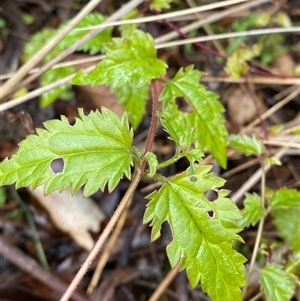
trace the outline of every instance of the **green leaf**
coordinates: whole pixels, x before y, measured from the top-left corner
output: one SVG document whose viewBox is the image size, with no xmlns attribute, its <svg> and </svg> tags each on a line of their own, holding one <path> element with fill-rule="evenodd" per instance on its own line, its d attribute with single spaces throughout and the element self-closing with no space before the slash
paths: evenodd
<svg viewBox="0 0 300 301">
<path fill-rule="evenodd" d="M 277 14 L 273 19 L 274 22 L 283 27 L 288 27 L 286 28 L 293 26 L 292 22 L 289 16 L 289 15 L 284 12 L 281 12 Z"/>
<path fill-rule="evenodd" d="M 255 194 L 246 193 L 246 198 L 244 202 L 244 208 L 242 211 L 243 219 L 237 222 L 242 227 L 247 227 L 251 224 L 254 226 L 258 221 L 259 219 L 263 217 L 265 213 L 265 209 L 261 206 L 261 199 L 258 195 L 254 193 Z"/>
<path fill-rule="evenodd" d="M 276 166 L 281 166 L 282 164 L 280 160 L 278 158 L 274 157 L 268 157 L 264 159 L 264 165 L 269 166 L 278 165 Z"/>
<path fill-rule="evenodd" d="M 199 143 L 205 148 L 209 149 L 212 154 L 222 167 L 226 168 L 226 139 L 228 134 L 225 125 L 225 120 L 221 113 L 225 110 L 218 100 L 218 96 L 212 92 L 208 91 L 204 86 L 198 82 L 202 74 L 201 72 L 193 69 L 193 66 L 188 66 L 185 70 L 181 68 L 177 73 L 174 78 L 166 84 L 160 97 L 164 102 L 164 110 L 176 118 L 180 115 L 175 111 L 179 109 L 175 105 L 175 99 L 179 97 L 184 97 L 193 110 L 190 114 L 179 110 L 181 117 L 180 123 L 167 121 L 167 114 L 163 115 L 165 127 L 171 133 L 171 138 L 183 145 L 190 139 L 192 130 L 194 136 L 191 142 L 197 145 Z M 182 132 L 186 132 L 181 139 L 179 136 L 183 133 Z M 177 135 L 174 131 L 179 131 Z"/>
<path fill-rule="evenodd" d="M 189 147 L 193 144 L 194 140 L 193 139 L 195 134 L 194 128 L 189 131 L 187 130 L 188 122 L 186 116 L 176 109 L 176 105 L 173 110 L 163 110 L 163 112 L 159 112 L 158 115 L 163 126 L 165 131 L 170 134 L 169 138 L 175 142 L 179 148 Z"/>
<path fill-rule="evenodd" d="M 168 221 L 174 238 L 167 248 L 167 254 L 172 267 L 181 261 L 181 269 L 186 269 L 188 278 L 192 286 L 196 286 L 200 280 L 202 287 L 214 301 L 223 301 L 242 300 L 240 287 L 245 285 L 245 270 L 243 264 L 246 259 L 232 248 L 232 240 L 242 240 L 237 233 L 241 230 L 233 221 L 242 217 L 239 210 L 233 202 L 227 197 L 228 191 L 218 190 L 218 198 L 212 202 L 206 199 L 205 192 L 210 189 L 216 189 L 224 184 L 225 180 L 215 176 L 210 172 L 211 166 L 200 166 L 195 172 L 192 179 L 185 172 L 166 180 L 162 187 L 148 196 L 150 200 L 144 216 L 144 224 L 151 221 L 152 230 L 151 237 L 153 241 L 160 236 L 161 226 L 164 221 Z"/>
<path fill-rule="evenodd" d="M 156 50 L 154 46 L 154 41 L 150 34 L 145 33 L 137 29 L 134 34 L 128 39 L 114 38 L 112 43 L 108 43 L 104 45 L 106 53 L 106 58 L 99 63 L 92 72 L 87 75 L 87 82 L 83 82 L 80 84 L 89 84 L 96 85 L 105 84 L 114 88 L 128 84 L 135 88 L 141 87 L 150 84 L 151 80 L 163 76 L 166 72 L 166 63 L 156 58 Z"/>
<path fill-rule="evenodd" d="M 129 120 L 131 125 L 135 130 L 139 126 L 144 116 L 146 109 L 146 104 L 149 97 L 148 89 L 147 85 L 136 88 L 134 88 L 128 84 L 122 86 L 111 90 L 116 93 L 118 101 L 123 104 L 128 115 Z"/>
<path fill-rule="evenodd" d="M 78 31 L 79 28 L 100 24 L 107 18 L 99 13 L 91 13 L 86 16 L 76 25 L 74 29 L 67 34 L 46 56 L 43 61 L 47 62 L 54 58 L 87 34 L 87 31 Z M 26 43 L 24 49 L 23 60 L 27 61 L 36 55 L 37 52 L 65 27 L 67 23 L 65 23 L 57 29 L 50 29 L 46 28 L 33 35 L 31 39 Z M 93 54 L 104 51 L 103 44 L 111 41 L 112 28 L 108 27 L 87 42 L 78 49 L 79 50 Z M 52 103 L 58 98 L 68 100 L 73 97 L 73 93 L 71 90 L 71 83 L 68 83 L 43 94 L 41 98 L 41 106 L 44 107 Z M 53 69 L 49 70 L 42 75 L 41 81 L 41 85 L 45 86 L 55 81 L 75 73 L 75 68 L 70 66 L 57 69 Z"/>
<path fill-rule="evenodd" d="M 166 9 L 170 8 L 170 2 L 171 4 L 173 0 L 151 0 L 150 3 L 150 9 L 153 10 L 161 11 L 162 9 Z"/>
<path fill-rule="evenodd" d="M 296 284 L 296 280 L 294 276 L 290 274 L 283 270 L 282 266 L 277 264 L 273 263 L 268 265 L 262 269 L 260 277 L 261 287 L 267 297 L 267 301 L 287 301 L 291 300 L 291 298 L 295 290 Z"/>
<path fill-rule="evenodd" d="M 157 170 L 158 164 L 157 156 L 153 153 L 151 152 L 147 152 L 144 157 L 148 162 L 150 170 L 149 175 L 151 177 L 153 177 L 155 174 Z"/>
<path fill-rule="evenodd" d="M 124 174 L 130 179 L 130 167 L 132 163 L 131 148 L 133 134 L 129 127 L 125 113 L 121 120 L 112 112 L 102 107 L 102 114 L 98 111 L 92 112 L 88 115 L 84 115 L 83 110 L 79 110 L 80 117 L 72 127 L 65 116 L 60 120 L 50 120 L 44 123 L 46 130 L 37 128 L 37 135 L 30 135 L 20 143 L 19 151 L 9 159 L 5 159 L 0 165 L 0 173 L 1 185 L 7 185 L 15 183 L 17 188 L 31 185 L 35 188 L 45 182 L 45 194 L 49 193 L 57 189 L 62 190 L 71 185 L 73 194 L 84 184 L 84 196 L 90 195 L 99 189 L 103 190 L 107 182 L 109 191 L 114 189 Z M 52 168 L 52 164 L 59 160 L 64 162 L 61 172 L 55 172 Z"/>
<path fill-rule="evenodd" d="M 294 207 L 282 208 L 278 207 L 271 210 L 271 212 L 273 219 L 272 221 L 278 231 L 280 237 L 286 242 L 290 245 L 295 252 L 300 252 L 300 217 L 299 219 L 300 213 L 300 206 L 298 205 Z"/>
<path fill-rule="evenodd" d="M 29 41 L 24 45 L 23 55 L 22 57 L 23 61 L 28 61 L 33 57 L 35 56 L 37 52 L 49 42 L 54 37 L 56 33 L 56 29 L 45 28 L 44 29 L 40 31 L 33 35 Z M 54 55 L 59 53 L 56 52 Z M 50 56 L 53 57 L 53 55 Z"/>
<path fill-rule="evenodd" d="M 47 62 L 75 43 L 80 39 L 87 34 L 87 31 L 78 31 L 78 29 L 89 26 L 98 25 L 104 21 L 106 17 L 98 13 L 90 13 L 81 20 L 74 28 L 74 29 L 67 34 L 43 60 Z M 33 35 L 31 39 L 25 44 L 24 51 L 23 59 L 27 61 L 31 58 L 36 55 L 37 52 L 65 27 L 67 23 L 65 23 L 57 29 L 52 29 L 46 28 Z M 78 49 L 93 54 L 103 51 L 103 44 L 111 41 L 112 28 L 108 27 L 100 33 L 88 41 Z"/>
<path fill-rule="evenodd" d="M 89 32 L 84 30 L 80 31 L 78 29 L 100 24 L 104 22 L 107 17 L 99 13 L 90 13 L 83 18 L 75 27 L 75 28 L 66 35 L 66 37 L 59 42 L 58 47 L 61 49 L 65 49 L 69 47 L 85 36 Z M 92 55 L 99 52 L 103 52 L 103 47 L 104 43 L 111 42 L 112 27 L 106 27 L 102 32 L 98 34 L 94 37 L 81 46 L 78 50 L 85 51 L 83 52 L 88 52 Z M 67 24 L 64 24 L 58 29 L 60 30 Z"/>
<path fill-rule="evenodd" d="M 233 134 L 229 136 L 228 141 L 229 139 L 229 144 L 238 151 L 244 153 L 249 156 L 250 155 L 258 155 L 262 154 L 265 149 L 264 144 L 259 141 L 256 138 L 252 137 L 252 138 L 246 135 L 233 135 Z"/>
<path fill-rule="evenodd" d="M 300 191 L 299 191 L 295 189 L 289 189 L 285 187 L 274 192 L 271 198 L 270 203 L 272 209 L 277 208 L 285 208 L 287 209 L 289 207 L 300 206 Z"/>
<path fill-rule="evenodd" d="M 132 35 L 139 25 L 140 24 L 124 24 L 119 26 L 119 29 L 123 38 L 128 38 Z M 136 18 L 138 18 L 139 14 L 140 14 L 139 10 L 135 8 L 130 11 L 124 16 L 123 15 L 122 20 L 128 20 Z"/>
<path fill-rule="evenodd" d="M 69 100 L 73 97 L 73 93 L 71 89 L 72 84 L 71 86 L 70 82 L 60 86 L 56 88 L 46 92 L 42 94 L 41 99 L 41 107 L 45 107 L 49 105 L 59 98 L 65 100 Z M 68 76 L 73 73 L 75 73 L 75 68 L 71 66 L 67 67 L 66 67 L 55 69 L 51 69 L 47 71 L 42 75 L 41 80 L 41 84 L 42 86 L 46 86 L 58 80 Z"/>
<path fill-rule="evenodd" d="M 260 54 L 262 50 L 262 45 L 260 44 L 255 44 L 250 48 L 245 47 L 247 46 L 241 46 L 233 52 L 233 53 L 227 60 L 225 70 L 232 78 L 237 78 L 241 76 L 241 75 L 245 75 L 248 72 L 249 68 L 247 61 L 249 61 Z"/>
</svg>

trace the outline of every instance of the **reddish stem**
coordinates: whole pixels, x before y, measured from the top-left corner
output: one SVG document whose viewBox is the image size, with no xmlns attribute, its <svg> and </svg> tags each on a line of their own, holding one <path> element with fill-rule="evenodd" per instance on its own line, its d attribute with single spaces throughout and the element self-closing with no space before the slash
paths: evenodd
<svg viewBox="0 0 300 301">
<path fill-rule="evenodd" d="M 158 102 L 158 91 L 157 84 L 156 80 L 152 80 L 151 83 L 150 88 L 150 92 L 152 100 L 152 114 L 150 127 L 148 135 L 145 149 L 143 154 L 144 156 L 147 152 L 151 151 L 155 136 L 158 119 L 156 112 L 157 113 L 159 107 Z M 141 169 L 144 170 L 146 166 L 146 162 L 145 160 L 142 164 Z"/>
</svg>

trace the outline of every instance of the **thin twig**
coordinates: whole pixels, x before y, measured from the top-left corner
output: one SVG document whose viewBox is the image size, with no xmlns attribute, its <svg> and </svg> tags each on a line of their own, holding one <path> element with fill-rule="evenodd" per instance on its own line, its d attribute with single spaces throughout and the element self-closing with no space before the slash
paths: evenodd
<svg viewBox="0 0 300 301">
<path fill-rule="evenodd" d="M 286 104 L 293 99 L 299 94 L 299 87 L 295 86 L 295 87 L 294 91 L 275 105 L 270 108 L 269 110 L 262 114 L 260 118 L 263 120 L 264 120 L 275 113 L 277 111 Z M 256 120 L 255 120 L 246 127 L 239 133 L 242 134 L 243 134 L 250 131 L 252 128 L 258 124 L 259 124 L 260 120 L 258 117 Z"/>
<path fill-rule="evenodd" d="M 258 252 L 264 226 L 265 216 L 262 216 L 260 220 L 259 221 L 258 229 L 257 230 L 255 242 L 250 262 L 248 272 L 247 279 L 247 283 L 249 283 L 249 281 L 253 268 Z M 263 167 L 262 165 L 261 167 L 261 174 L 262 172 L 261 181 L 261 206 L 264 210 L 265 208 L 265 198 L 266 176 L 266 172 Z M 245 297 L 245 295 L 247 290 L 246 286 L 243 293 Z"/>
<path fill-rule="evenodd" d="M 295 143 L 280 141 L 265 140 L 261 141 L 266 145 L 268 145 L 284 147 L 296 148 L 300 149 L 300 145 L 299 143 Z"/>
<path fill-rule="evenodd" d="M 93 26 L 83 27 L 76 29 L 76 31 L 84 31 L 98 29 L 106 28 L 107 27 L 123 25 L 128 24 L 140 24 L 158 21 L 160 20 L 169 19 L 181 16 L 183 16 L 200 12 L 211 10 L 218 8 L 224 7 L 226 6 L 249 1 L 250 0 L 228 0 L 226 1 L 218 2 L 210 4 L 200 6 L 193 8 L 186 9 L 163 14 L 156 16 L 149 16 L 145 17 L 126 20 L 122 20 L 114 22 L 110 22 L 106 24 L 101 24 Z"/>
<path fill-rule="evenodd" d="M 249 83 L 265 85 L 300 85 L 300 81 L 299 78 L 295 77 L 288 77 L 276 76 L 269 74 L 268 77 L 264 76 L 249 76 L 247 79 Z M 213 82 L 234 83 L 245 83 L 246 79 L 243 77 L 237 78 L 233 78 L 226 76 L 216 76 L 218 77 L 204 75 L 201 79 L 201 82 Z"/>
<path fill-rule="evenodd" d="M 128 205 L 137 187 L 143 176 L 143 171 L 139 168 L 137 168 L 129 187 L 113 215 L 97 241 L 94 247 L 77 273 L 68 288 L 63 295 L 60 301 L 67 301 L 71 296 L 78 286 L 87 271 L 101 249 L 102 249 L 103 245 L 112 231 L 119 219 L 121 215 Z"/>
<path fill-rule="evenodd" d="M 168 47 L 172 47 L 182 45 L 189 43 L 190 44 L 194 43 L 214 40 L 219 39 L 224 39 L 240 37 L 252 36 L 269 34 L 286 33 L 299 33 L 299 27 L 287 27 L 285 28 L 273 28 L 261 29 L 245 31 L 228 33 L 222 34 L 216 34 L 212 36 L 199 37 L 182 40 L 182 39 L 177 41 L 159 44 L 158 44 L 156 48 L 159 49 Z"/>
<path fill-rule="evenodd" d="M 100 258 L 98 262 L 92 278 L 87 290 L 87 295 L 91 295 L 98 283 L 102 273 L 103 269 L 105 266 L 108 260 L 112 250 L 120 234 L 125 222 L 132 199 L 131 197 L 131 199 L 128 203 L 127 207 L 126 207 L 117 223 L 109 240 L 105 248 L 102 253 Z"/>
<path fill-rule="evenodd" d="M 179 263 L 172 269 L 171 269 L 167 275 L 157 288 L 148 301 L 157 301 L 169 285 L 179 272 L 180 263 Z"/>
</svg>

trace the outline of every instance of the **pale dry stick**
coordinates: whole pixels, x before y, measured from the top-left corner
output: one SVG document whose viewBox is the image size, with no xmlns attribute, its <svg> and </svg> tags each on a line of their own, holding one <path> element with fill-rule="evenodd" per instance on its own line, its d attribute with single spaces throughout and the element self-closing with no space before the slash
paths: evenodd
<svg viewBox="0 0 300 301">
<path fill-rule="evenodd" d="M 232 176 L 237 173 L 238 173 L 255 165 L 259 163 L 259 158 L 255 158 L 251 160 L 237 166 L 238 167 L 233 168 L 222 174 L 221 175 L 222 178 L 228 178 Z"/>
<path fill-rule="evenodd" d="M 299 131 L 300 129 L 300 124 L 298 124 L 298 125 L 290 127 L 287 128 L 280 132 L 280 135 L 284 135 L 289 134 L 295 131 Z M 299 120 L 296 121 L 299 123 Z"/>
<path fill-rule="evenodd" d="M 123 212 L 115 227 L 105 248 L 102 253 L 100 258 L 98 262 L 92 278 L 87 290 L 87 294 L 90 296 L 98 284 L 99 280 L 101 277 L 102 272 L 112 251 L 124 225 L 132 199 L 132 197 L 126 208 Z"/>
<path fill-rule="evenodd" d="M 211 41 L 217 39 L 225 39 L 238 37 L 251 36 L 270 34 L 285 33 L 298 33 L 300 32 L 299 27 L 290 27 L 282 28 L 276 27 L 278 28 L 270 28 L 253 30 L 237 32 L 228 33 L 220 34 L 216 34 L 212 36 L 199 37 L 186 39 L 185 40 L 181 40 L 165 43 L 157 44 L 156 47 L 158 49 L 177 46 L 186 44 L 187 43 L 191 44 L 194 43 L 207 41 Z"/>
<path fill-rule="evenodd" d="M 295 90 L 295 86 L 291 86 L 281 91 L 273 96 L 268 100 L 271 102 L 277 102 L 281 100 L 282 99 L 287 96 Z"/>
<path fill-rule="evenodd" d="M 69 61 L 65 61 L 54 65 L 51 69 L 58 69 L 64 67 L 74 66 L 78 65 L 83 64 L 94 62 L 98 62 L 104 58 L 105 58 L 105 55 L 97 55 L 93 56 L 90 56 L 78 59 L 71 60 Z M 15 75 L 15 72 L 10 72 L 12 73 L 0 74 L 0 80 L 4 80 L 9 78 Z M 28 74 L 38 73 L 37 72 L 42 68 L 36 67 L 38 68 L 33 68 Z"/>
<path fill-rule="evenodd" d="M 76 75 L 74 74 L 52 83 L 48 85 L 34 90 L 30 92 L 25 95 L 11 100 L 2 104 L 0 104 L 0 112 L 2 112 L 20 104 L 40 95 L 55 88 L 67 83 L 71 81 L 71 79 Z M 84 70 L 85 72 L 89 72 L 95 67 L 93 66 Z"/>
<path fill-rule="evenodd" d="M 217 40 L 213 40 L 212 42 L 217 50 L 220 54 L 225 56 L 226 54 L 225 50 L 221 43 Z M 210 27 L 206 24 L 207 25 L 203 25 L 203 28 L 205 32 L 209 35 L 213 35 L 214 34 Z M 186 0 L 186 1 L 190 7 L 196 7 L 194 0 Z M 195 15 L 200 21 L 201 17 L 199 13 L 195 13 Z"/>
<path fill-rule="evenodd" d="M 143 176 L 143 172 L 141 169 L 137 169 L 134 175 L 129 187 L 117 208 L 110 220 L 97 241 L 94 247 L 73 279 L 67 290 L 65 292 L 60 300 L 61 301 L 68 301 L 71 296 L 78 286 L 80 282 L 89 268 L 89 267 L 103 246 L 103 245 L 115 226 L 119 219 L 122 213 L 128 205 L 137 187 Z"/>
<path fill-rule="evenodd" d="M 261 122 L 261 120 L 264 120 L 273 114 L 290 101 L 298 95 L 300 91 L 299 89 L 300 87 L 295 86 L 295 90 L 267 111 L 260 116 L 260 118 L 258 118 L 251 123 L 240 132 L 239 134 L 243 134 L 250 131 L 255 126 Z"/>
<path fill-rule="evenodd" d="M 216 13 L 203 20 L 200 20 L 192 23 L 181 28 L 180 29 L 181 32 L 186 33 L 199 28 L 204 25 L 209 24 L 222 19 L 238 12 L 249 9 L 270 1 L 266 0 L 256 0 L 258 1 L 253 1 L 244 3 L 225 10 L 226 11 L 218 12 Z M 173 31 L 169 33 L 159 37 L 155 40 L 157 44 L 168 41 L 175 38 L 179 36 L 178 32 Z M 224 2 L 226 1 L 221 1 Z"/>
<path fill-rule="evenodd" d="M 238 203 L 243 196 L 245 192 L 249 191 L 259 180 L 261 177 L 262 173 L 262 169 L 258 169 L 239 189 L 233 194 L 231 198 L 233 202 Z M 280 161 L 281 159 L 286 153 L 289 148 L 284 147 L 275 153 L 274 157 Z M 266 173 L 270 170 L 271 167 L 272 166 L 268 165 L 263 168 L 265 174 Z M 291 142 L 292 142 L 296 141 L 297 137 L 294 137 Z"/>
<path fill-rule="evenodd" d="M 157 301 L 169 285 L 176 276 L 178 274 L 180 266 L 180 262 L 172 269 L 171 269 L 167 275 L 160 284 L 152 295 L 148 301 Z"/>
<path fill-rule="evenodd" d="M 4 84 L 2 87 L 1 96 L 3 98 L 11 92 L 19 81 L 35 66 L 44 58 L 46 54 L 54 48 L 60 40 L 62 40 L 67 33 L 78 23 L 90 12 L 103 0 L 90 0 L 84 7 L 66 26 L 61 32 L 57 35 L 47 44 L 39 51 L 37 53 L 31 60 L 26 63 L 17 71 L 15 75 L 6 82 Z"/>
<path fill-rule="evenodd" d="M 265 293 L 261 291 L 260 293 L 259 293 L 255 296 L 248 301 L 255 301 L 260 299 L 264 294 Z"/>
<path fill-rule="evenodd" d="M 296 148 L 300 149 L 300 144 L 298 143 L 294 143 L 281 141 L 267 140 L 263 140 L 262 143 L 266 145 L 277 146 L 285 147 Z"/>
<path fill-rule="evenodd" d="M 204 75 L 201 79 L 202 82 L 213 82 L 234 83 L 238 83 L 236 84 L 250 82 L 248 83 L 267 85 L 265 84 L 272 85 L 300 85 L 300 79 L 295 77 L 282 78 L 278 77 L 273 77 L 255 76 L 251 76 L 247 77 L 247 81 L 244 77 L 238 78 L 233 78 L 222 76 L 217 77 L 209 76 Z"/>
<path fill-rule="evenodd" d="M 244 2 L 248 2 L 250 0 L 228 0 L 226 1 L 218 2 L 197 7 L 163 14 L 159 15 L 145 17 L 120 21 L 108 23 L 105 25 L 102 23 L 98 25 L 83 27 L 75 29 L 75 31 L 84 31 L 89 30 L 100 29 L 105 28 L 109 26 L 114 26 L 128 24 L 139 24 L 152 22 L 161 20 L 174 18 L 177 17 L 196 13 L 211 10 L 238 3 Z M 260 0 L 263 1 L 265 0 Z"/>
<path fill-rule="evenodd" d="M 262 216 L 260 220 L 259 221 L 258 228 L 257 232 L 254 246 L 250 262 L 248 270 L 247 281 L 248 284 L 258 252 L 261 239 L 265 220 L 265 216 Z M 261 206 L 264 210 L 265 208 L 265 195 L 266 179 L 266 175 L 267 171 L 265 170 L 263 166 L 261 166 Z M 243 292 L 244 296 L 247 290 L 247 287 L 245 287 Z"/>
<path fill-rule="evenodd" d="M 81 46 L 95 36 L 101 32 L 111 24 L 113 24 L 109 22 L 119 19 L 131 10 L 143 2 L 145 0 L 132 0 L 124 5 L 117 11 L 102 23 L 101 22 L 102 28 L 96 28 L 87 34 L 71 46 L 63 51 L 63 52 L 54 58 L 46 64 L 40 68 L 38 72 L 34 73 L 21 83 L 21 86 L 25 86 L 36 78 L 43 73 L 55 65 L 55 64 L 74 52 Z"/>
</svg>

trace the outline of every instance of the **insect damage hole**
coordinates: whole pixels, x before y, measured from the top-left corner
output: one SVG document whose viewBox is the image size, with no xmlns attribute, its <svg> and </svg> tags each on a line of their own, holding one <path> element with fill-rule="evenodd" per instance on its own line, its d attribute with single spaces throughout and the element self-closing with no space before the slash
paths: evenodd
<svg viewBox="0 0 300 301">
<path fill-rule="evenodd" d="M 214 210 L 209 210 L 205 213 L 211 218 L 214 218 L 215 217 L 215 213 Z"/>
<path fill-rule="evenodd" d="M 208 190 L 206 194 L 206 198 L 211 202 L 215 201 L 218 197 L 218 191 L 214 190 Z"/>
<path fill-rule="evenodd" d="M 58 158 L 56 158 L 51 161 L 49 166 L 52 173 L 56 175 L 57 174 L 63 173 L 65 165 L 64 159 L 60 157 Z"/>
</svg>

